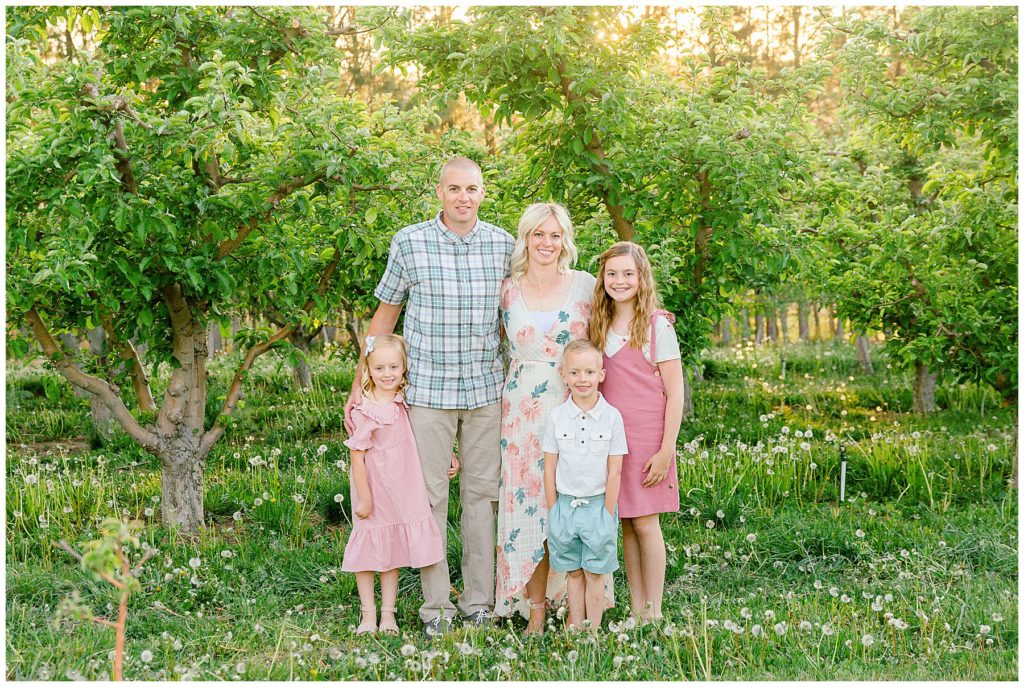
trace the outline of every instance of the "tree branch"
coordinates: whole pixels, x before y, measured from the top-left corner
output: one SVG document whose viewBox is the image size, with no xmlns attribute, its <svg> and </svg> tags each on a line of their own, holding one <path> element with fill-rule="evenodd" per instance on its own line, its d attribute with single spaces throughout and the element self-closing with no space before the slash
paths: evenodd
<svg viewBox="0 0 1024 687">
<path fill-rule="evenodd" d="M 120 359 L 128 366 L 132 379 L 138 403 L 141 409 L 147 412 L 156 412 L 157 408 L 143 366 L 136 349 L 130 341 L 123 341 L 117 334 L 114 328 L 112 319 L 109 314 L 103 314 L 101 319 L 104 330 L 119 352 Z"/>
<path fill-rule="evenodd" d="M 46 356 L 54 366 L 56 370 L 72 384 L 93 394 L 110 409 L 113 415 L 132 438 L 143 448 L 149 452 L 155 453 L 158 443 L 157 435 L 140 424 L 131 414 L 118 394 L 117 387 L 97 377 L 87 374 L 79 369 L 62 355 L 59 346 L 55 341 L 34 306 L 25 315 Z"/>
<path fill-rule="evenodd" d="M 249 348 L 233 377 L 224 402 L 213 427 L 204 434 L 199 450 L 201 455 L 205 455 L 216 443 L 224 433 L 224 425 L 219 422 L 222 417 L 226 418 L 231 416 L 241 395 L 243 378 L 257 357 L 268 351 L 274 344 L 287 338 L 298 328 L 298 323 L 292 323 L 281 328 L 265 341 Z M 340 263 L 342 251 L 335 247 L 334 255 L 321 276 L 315 292 L 316 296 L 322 297 L 326 294 L 331 280 Z M 301 309 L 308 314 L 317 303 L 312 295 Z"/>
<path fill-rule="evenodd" d="M 217 258 L 219 260 L 230 254 L 241 245 L 252 231 L 261 223 L 268 220 L 282 199 L 299 189 L 314 183 L 323 178 L 323 172 L 293 178 L 278 186 L 276 190 L 271 194 L 267 201 L 271 207 L 262 216 L 256 215 L 243 222 L 238 228 L 238 232 L 234 239 L 226 239 L 219 244 Z"/>
</svg>

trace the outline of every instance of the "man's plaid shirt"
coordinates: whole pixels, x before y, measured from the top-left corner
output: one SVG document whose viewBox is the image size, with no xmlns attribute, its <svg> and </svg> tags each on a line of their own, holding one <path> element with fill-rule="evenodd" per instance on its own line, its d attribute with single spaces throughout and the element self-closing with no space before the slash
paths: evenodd
<svg viewBox="0 0 1024 687">
<path fill-rule="evenodd" d="M 440 213 L 431 220 L 403 228 L 391 240 L 387 268 L 375 291 L 376 297 L 388 304 L 407 304 L 403 332 L 408 346 L 409 360 L 407 400 L 410 404 L 439 409 L 471 409 L 500 402 L 504 368 L 498 355 L 500 284 L 507 271 L 515 240 L 501 228 L 479 220 L 473 230 L 461 237 L 448 230 L 440 220 Z"/>
</svg>

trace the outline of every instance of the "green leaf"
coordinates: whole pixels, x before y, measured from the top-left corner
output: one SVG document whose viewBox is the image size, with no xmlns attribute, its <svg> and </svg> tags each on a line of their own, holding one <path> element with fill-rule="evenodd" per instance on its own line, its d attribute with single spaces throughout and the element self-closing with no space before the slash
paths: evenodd
<svg viewBox="0 0 1024 687">
<path fill-rule="evenodd" d="M 43 376 L 44 393 L 48 400 L 52 402 L 56 402 L 60 400 L 62 394 L 61 383 L 57 378 L 50 375 Z"/>
</svg>

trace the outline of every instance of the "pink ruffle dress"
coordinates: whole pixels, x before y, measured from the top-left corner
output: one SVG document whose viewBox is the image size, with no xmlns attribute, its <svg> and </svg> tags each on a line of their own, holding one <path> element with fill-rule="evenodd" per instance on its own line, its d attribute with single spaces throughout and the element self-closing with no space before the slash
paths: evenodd
<svg viewBox="0 0 1024 687">
<path fill-rule="evenodd" d="M 391 403 L 380 404 L 366 398 L 352 407 L 353 435 L 343 443 L 352 450 L 366 451 L 365 463 L 372 503 L 371 515 L 364 520 L 353 515 L 359 504 L 359 497 L 353 484 L 350 489 L 353 526 L 344 554 L 342 569 L 347 572 L 386 571 L 402 567 L 420 568 L 437 563 L 444 558 L 443 545 L 436 522 L 431 512 L 420 463 L 404 400 L 399 394 Z"/>
</svg>

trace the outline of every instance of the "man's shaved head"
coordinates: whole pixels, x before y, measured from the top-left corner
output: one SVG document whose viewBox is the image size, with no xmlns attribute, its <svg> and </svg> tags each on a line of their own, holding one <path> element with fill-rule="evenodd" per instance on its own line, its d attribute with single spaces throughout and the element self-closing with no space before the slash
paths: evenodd
<svg viewBox="0 0 1024 687">
<path fill-rule="evenodd" d="M 465 157 L 455 157 L 450 159 L 442 166 L 439 177 L 439 185 L 443 187 L 444 185 L 447 172 L 452 169 L 458 169 L 470 172 L 475 172 L 479 177 L 482 185 L 482 171 L 479 165 L 474 161 Z"/>
</svg>

